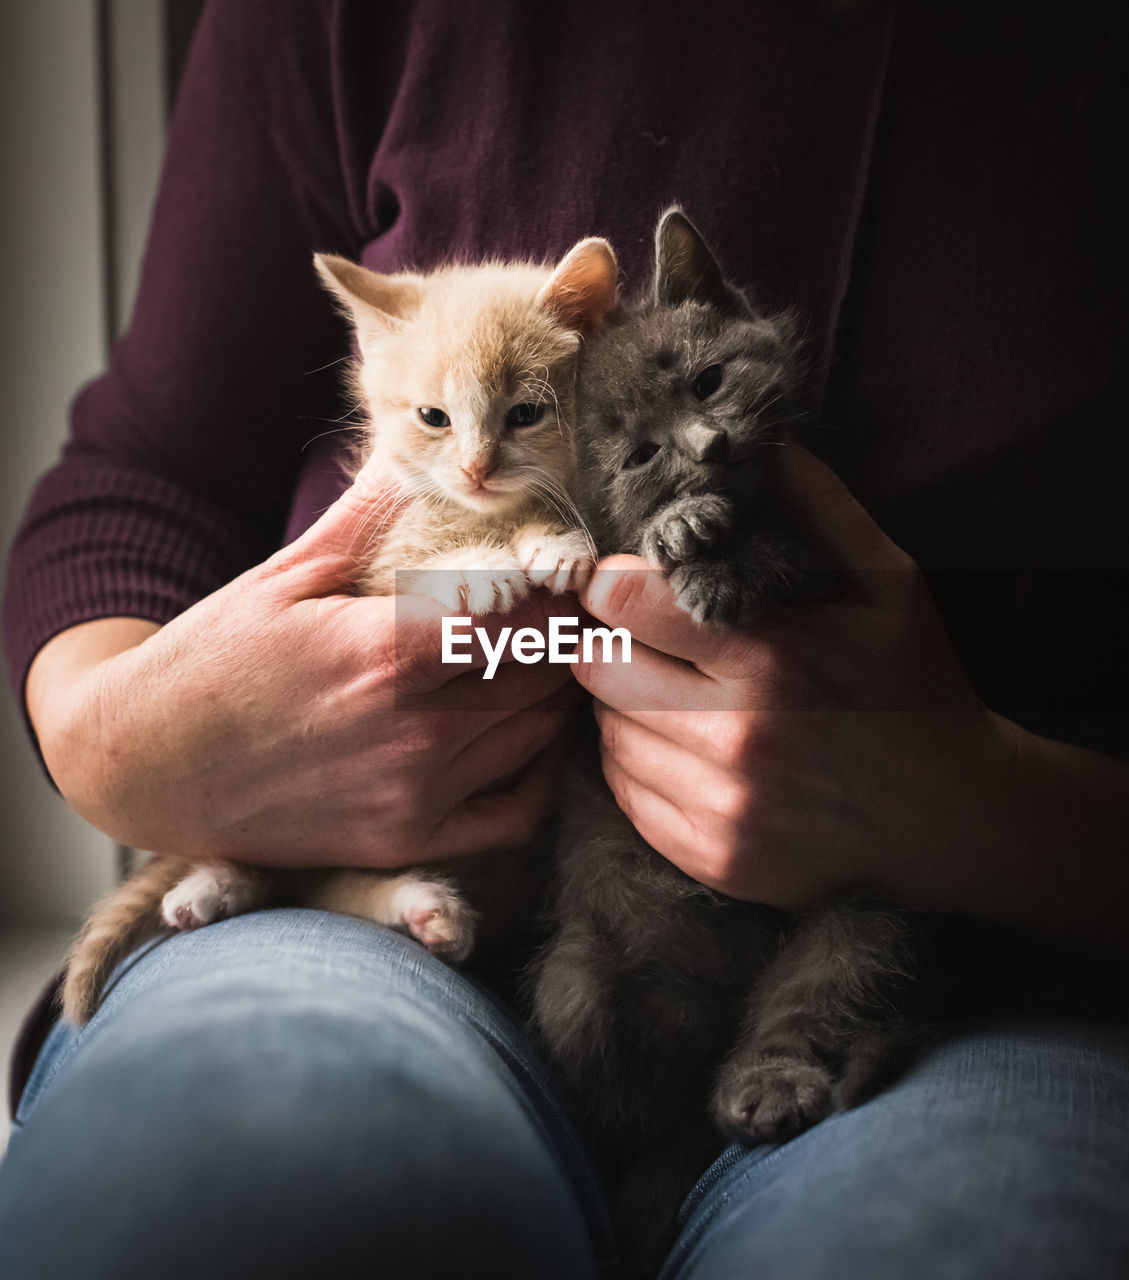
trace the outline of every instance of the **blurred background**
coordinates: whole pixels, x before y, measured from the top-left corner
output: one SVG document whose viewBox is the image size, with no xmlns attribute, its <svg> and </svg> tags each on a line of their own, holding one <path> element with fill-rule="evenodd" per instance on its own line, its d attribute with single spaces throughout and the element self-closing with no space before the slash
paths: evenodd
<svg viewBox="0 0 1129 1280">
<path fill-rule="evenodd" d="M 0 330 L 0 535 L 4 561 L 32 486 L 57 455 L 66 430 L 68 404 L 81 384 L 103 369 L 115 336 L 127 325 L 161 158 L 167 116 L 202 0 L 0 0 L 0 168 L 6 193 L 0 204 L 0 293 L 6 314 Z M 70 936 L 90 902 L 115 882 L 124 853 L 70 812 L 52 789 L 33 754 L 15 699 L 5 684 L 0 699 L 0 1048 L 5 1064 L 22 1015 L 57 966 Z M 0 1109 L 0 1151 L 6 1143 L 7 1107 Z"/>
</svg>

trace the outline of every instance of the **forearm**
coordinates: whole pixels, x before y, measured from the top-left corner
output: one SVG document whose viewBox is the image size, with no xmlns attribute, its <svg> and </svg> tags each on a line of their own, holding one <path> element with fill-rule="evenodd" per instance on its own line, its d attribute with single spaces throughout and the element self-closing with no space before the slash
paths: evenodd
<svg viewBox="0 0 1129 1280">
<path fill-rule="evenodd" d="M 1049 937 L 1112 951 L 1129 952 L 1129 763 L 1089 750 L 1039 737 L 1000 717 L 991 717 L 995 741 L 965 811 L 955 807 L 949 838 L 956 845 L 947 856 L 922 861 L 928 879 L 920 886 L 922 907 L 978 917 Z"/>
<path fill-rule="evenodd" d="M 158 624 L 141 618 L 111 617 L 82 624 L 61 632 L 43 646 L 29 668 L 25 694 L 29 718 L 36 733 L 43 759 L 60 792 L 77 810 L 97 822 L 98 797 L 107 787 L 106 755 L 100 748 L 105 736 L 99 723 L 98 677 L 103 665 L 132 649 L 159 630 Z"/>
</svg>

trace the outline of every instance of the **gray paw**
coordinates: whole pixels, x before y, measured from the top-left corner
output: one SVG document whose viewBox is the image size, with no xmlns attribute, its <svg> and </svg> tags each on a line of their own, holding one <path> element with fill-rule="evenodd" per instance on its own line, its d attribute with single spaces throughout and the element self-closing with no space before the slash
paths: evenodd
<svg viewBox="0 0 1129 1280">
<path fill-rule="evenodd" d="M 730 1064 L 725 1068 L 714 1099 L 715 1117 L 725 1132 L 738 1141 L 779 1141 L 798 1134 L 825 1117 L 832 1108 L 832 1083 L 830 1074 L 824 1066 L 790 1058 L 772 1057 L 750 1063 Z"/>
<path fill-rule="evenodd" d="M 715 495 L 704 495 L 680 499 L 659 512 L 644 533 L 641 543 L 642 556 L 665 569 L 685 562 L 713 547 L 731 526 L 734 512 L 731 503 L 725 498 Z"/>
<path fill-rule="evenodd" d="M 732 574 L 721 564 L 715 562 L 680 564 L 668 576 L 674 592 L 676 604 L 699 623 L 731 624 L 740 621 L 746 612 L 744 597 Z"/>
</svg>

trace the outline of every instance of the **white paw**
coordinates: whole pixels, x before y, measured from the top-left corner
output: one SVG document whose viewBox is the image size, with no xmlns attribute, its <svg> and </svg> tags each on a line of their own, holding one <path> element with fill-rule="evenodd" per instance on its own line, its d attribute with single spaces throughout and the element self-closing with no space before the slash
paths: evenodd
<svg viewBox="0 0 1129 1280">
<path fill-rule="evenodd" d="M 439 958 L 456 963 L 466 959 L 473 947 L 475 927 L 475 913 L 454 889 L 444 883 L 424 880 L 410 880 L 397 889 L 393 901 L 393 910 L 399 919 L 401 927 Z"/>
<path fill-rule="evenodd" d="M 578 529 L 566 532 L 531 534 L 523 536 L 516 544 L 517 559 L 534 585 L 546 587 L 552 594 L 562 594 L 569 591 L 578 591 L 585 585 L 592 571 L 593 560 L 588 539 Z"/>
<path fill-rule="evenodd" d="M 528 594 L 530 587 L 529 579 L 513 553 L 506 548 L 488 545 L 470 545 L 437 556 L 410 576 L 409 590 L 431 596 L 453 612 L 463 612 L 475 615 L 507 611 Z M 398 579 L 399 590 L 405 589 L 403 583 Z"/>
<path fill-rule="evenodd" d="M 255 903 L 251 879 L 237 868 L 216 865 L 201 867 L 192 872 L 163 897 L 161 912 L 164 923 L 185 932 L 248 910 Z"/>
</svg>

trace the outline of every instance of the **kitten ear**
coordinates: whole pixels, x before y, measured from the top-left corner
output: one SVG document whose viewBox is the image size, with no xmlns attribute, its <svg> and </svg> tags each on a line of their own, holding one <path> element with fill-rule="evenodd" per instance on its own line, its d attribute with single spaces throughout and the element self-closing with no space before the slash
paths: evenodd
<svg viewBox="0 0 1129 1280">
<path fill-rule="evenodd" d="M 713 307 L 727 314 L 747 314 L 749 309 L 742 295 L 726 283 L 719 265 L 700 234 L 681 209 L 674 207 L 662 215 L 656 229 L 655 244 L 655 272 L 653 285 L 654 301 L 661 306 L 677 306 L 686 301 L 696 302 Z"/>
<path fill-rule="evenodd" d="M 566 327 L 585 336 L 597 328 L 616 302 L 618 265 L 610 244 L 602 238 L 588 238 L 575 245 L 561 261 L 538 295 L 537 303 L 548 310 Z"/>
<path fill-rule="evenodd" d="M 324 285 L 336 298 L 346 316 L 352 320 L 361 341 L 382 336 L 401 327 L 403 321 L 418 303 L 419 293 L 417 281 L 413 277 L 381 275 L 341 257 L 327 254 L 314 254 L 314 265 Z"/>
</svg>

